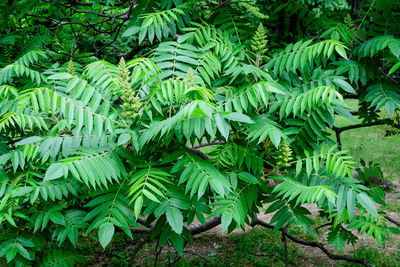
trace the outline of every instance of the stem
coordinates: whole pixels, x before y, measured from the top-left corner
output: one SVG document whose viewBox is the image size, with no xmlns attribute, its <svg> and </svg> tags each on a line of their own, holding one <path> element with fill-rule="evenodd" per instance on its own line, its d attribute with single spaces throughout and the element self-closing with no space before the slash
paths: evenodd
<svg viewBox="0 0 400 267">
<path fill-rule="evenodd" d="M 156 257 L 155 255 L 154 265 L 152 266 L 156 267 L 158 262 L 158 258 L 161 252 L 162 248 L 161 246 L 158 250 L 159 237 L 157 240 L 157 243 L 155 247 L 155 253 Z"/>
<path fill-rule="evenodd" d="M 290 266 L 288 264 L 288 252 L 287 247 L 286 236 L 282 231 L 282 238 L 281 236 L 282 241 L 284 244 L 284 257 L 285 265 L 286 267 Z"/>
<path fill-rule="evenodd" d="M 327 223 L 326 223 L 315 228 L 314 230 L 317 231 L 322 228 L 328 226 L 332 225 L 333 222 L 332 221 Z"/>
<path fill-rule="evenodd" d="M 392 218 L 388 216 L 385 216 L 386 219 L 392 223 L 400 227 L 400 222 L 399 222 Z"/>
<path fill-rule="evenodd" d="M 207 231 L 221 224 L 221 216 L 216 216 L 212 217 L 203 224 L 200 223 L 191 225 L 187 227 L 187 228 L 192 235 L 196 235 Z M 144 219 L 140 217 L 136 221 L 141 224 L 146 226 L 146 228 L 131 228 L 131 232 L 133 233 L 146 234 L 150 234 L 155 226 L 152 224 L 147 224 L 145 219 Z M 121 228 L 116 228 L 119 229 Z M 121 230 L 116 230 L 119 231 Z"/>
<path fill-rule="evenodd" d="M 339 150 L 343 149 L 342 148 L 342 144 L 340 134 L 342 132 L 338 131 L 335 131 L 337 142 Z"/>
<path fill-rule="evenodd" d="M 210 159 L 206 154 L 201 151 L 191 147 L 186 146 L 186 149 L 192 152 L 197 155 L 201 158 L 205 160 L 210 160 Z"/>
</svg>

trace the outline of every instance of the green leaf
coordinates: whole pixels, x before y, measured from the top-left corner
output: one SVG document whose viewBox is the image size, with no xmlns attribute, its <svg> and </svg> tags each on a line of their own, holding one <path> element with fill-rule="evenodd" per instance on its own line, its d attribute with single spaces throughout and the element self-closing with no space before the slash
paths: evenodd
<svg viewBox="0 0 400 267">
<path fill-rule="evenodd" d="M 296 174 L 297 176 L 300 172 L 302 168 L 302 160 L 300 157 L 297 161 L 296 166 Z"/>
<path fill-rule="evenodd" d="M 391 75 L 392 74 L 400 68 L 400 62 L 397 62 L 397 63 L 393 65 L 391 69 L 389 70 L 388 75 Z"/>
<path fill-rule="evenodd" d="M 31 137 L 30 137 L 23 139 L 20 141 L 16 143 L 14 144 L 18 146 L 24 145 L 31 144 L 44 140 L 41 137 L 37 136 L 33 136 Z"/>
<path fill-rule="evenodd" d="M 216 124 L 218 129 L 224 138 L 227 140 L 229 135 L 229 125 L 221 115 L 221 114 L 216 113 L 214 119 L 215 117 Z"/>
<path fill-rule="evenodd" d="M 340 217 L 344 209 L 345 205 L 345 201 L 346 199 L 345 194 L 346 194 L 344 186 L 343 185 L 339 187 L 337 202 L 337 208 L 339 216 Z"/>
<path fill-rule="evenodd" d="M 237 176 L 240 180 L 250 183 L 255 184 L 259 184 L 259 183 L 258 179 L 249 173 L 247 172 L 240 172 Z"/>
<path fill-rule="evenodd" d="M 179 255 L 182 256 L 183 252 L 183 240 L 182 236 L 177 234 L 173 232 L 171 232 L 170 239 L 172 244 Z"/>
<path fill-rule="evenodd" d="M 66 72 L 62 72 L 64 73 L 60 73 L 54 74 L 48 77 L 48 79 L 52 80 L 56 80 L 71 79 L 73 76 L 70 74 Z"/>
<path fill-rule="evenodd" d="M 287 93 L 285 87 L 280 84 L 276 82 L 265 82 L 264 85 L 266 85 L 268 91 L 279 94 L 286 95 Z"/>
<path fill-rule="evenodd" d="M 19 243 L 15 243 L 16 248 L 17 248 L 20 255 L 29 260 L 31 259 L 29 254 L 27 250 Z"/>
<path fill-rule="evenodd" d="M 400 235 L 400 229 L 392 227 L 389 227 L 388 230 L 393 233 L 397 235 Z"/>
<path fill-rule="evenodd" d="M 131 135 L 128 133 L 124 133 L 120 135 L 118 139 L 118 146 L 121 145 L 122 145 L 126 143 L 131 140 Z"/>
<path fill-rule="evenodd" d="M 221 219 L 222 233 L 224 233 L 228 228 L 232 221 L 233 215 L 232 217 L 232 213 L 228 212 L 226 212 L 222 214 Z"/>
<path fill-rule="evenodd" d="M 29 193 L 33 190 L 33 188 L 29 186 L 24 186 L 19 188 L 12 194 L 12 198 L 13 197 L 23 196 Z"/>
<path fill-rule="evenodd" d="M 136 34 L 140 31 L 141 28 L 140 27 L 135 25 L 135 26 L 130 27 L 124 32 L 122 36 L 124 37 L 128 37 Z"/>
<path fill-rule="evenodd" d="M 335 48 L 336 52 L 341 56 L 342 56 L 342 57 L 347 59 L 347 54 L 344 48 L 341 46 L 336 45 Z"/>
<path fill-rule="evenodd" d="M 225 115 L 225 118 L 232 121 L 236 121 L 246 123 L 254 123 L 254 121 L 249 117 L 248 116 L 241 113 L 235 112 Z"/>
<path fill-rule="evenodd" d="M 350 218 L 352 218 L 354 214 L 356 206 L 355 197 L 355 192 L 350 188 L 347 192 L 347 207 L 348 213 Z"/>
<path fill-rule="evenodd" d="M 349 93 L 356 94 L 357 94 L 356 92 L 351 85 L 347 82 L 341 79 L 337 78 L 336 77 L 333 81 L 334 83 L 344 90 Z"/>
<path fill-rule="evenodd" d="M 65 168 L 63 164 L 59 163 L 55 163 L 51 165 L 50 166 L 47 170 L 45 176 L 44 181 L 54 180 L 59 178 L 64 175 L 64 168 Z"/>
<path fill-rule="evenodd" d="M 113 224 L 109 222 L 106 222 L 100 226 L 98 233 L 100 243 L 104 249 L 110 242 L 114 234 L 115 228 Z"/>
<path fill-rule="evenodd" d="M 7 262 L 8 263 L 15 258 L 16 254 L 17 254 L 18 250 L 15 244 L 14 244 L 10 246 L 6 252 L 6 256 Z"/>
<path fill-rule="evenodd" d="M 182 214 L 180 210 L 172 206 L 168 206 L 166 210 L 166 214 L 167 220 L 172 229 L 178 234 L 181 234 L 183 229 L 183 218 Z"/>
<path fill-rule="evenodd" d="M 141 211 L 143 204 L 143 197 L 141 194 L 136 200 L 134 206 L 134 213 L 136 218 L 138 218 L 141 212 Z"/>
<path fill-rule="evenodd" d="M 379 218 L 379 214 L 378 214 L 375 206 L 371 199 L 364 193 L 361 193 L 357 195 L 357 199 L 359 202 L 367 211 L 369 213 L 373 216 L 377 218 Z"/>
<path fill-rule="evenodd" d="M 143 27 L 141 28 L 147 27 L 153 23 L 153 17 L 150 16 L 146 18 L 143 22 L 141 27 Z"/>
</svg>

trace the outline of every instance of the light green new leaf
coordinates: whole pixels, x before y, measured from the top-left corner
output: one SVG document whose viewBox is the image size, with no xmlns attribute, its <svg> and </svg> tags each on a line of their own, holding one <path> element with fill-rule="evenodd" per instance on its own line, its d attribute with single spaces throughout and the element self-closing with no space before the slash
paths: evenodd
<svg viewBox="0 0 400 267">
<path fill-rule="evenodd" d="M 359 202 L 367 211 L 369 213 L 373 216 L 377 218 L 379 218 L 379 214 L 378 214 L 375 206 L 371 199 L 364 193 L 361 193 L 357 195 L 357 199 Z"/>
<path fill-rule="evenodd" d="M 55 163 L 51 165 L 50 166 L 47 170 L 45 176 L 44 181 L 47 181 L 57 179 L 63 176 L 64 174 L 64 170 L 65 166 L 63 164 L 59 163 Z"/>
<path fill-rule="evenodd" d="M 100 243 L 104 249 L 108 244 L 109 244 L 112 239 L 115 229 L 114 225 L 110 222 L 106 222 L 100 226 L 98 233 Z"/>
</svg>

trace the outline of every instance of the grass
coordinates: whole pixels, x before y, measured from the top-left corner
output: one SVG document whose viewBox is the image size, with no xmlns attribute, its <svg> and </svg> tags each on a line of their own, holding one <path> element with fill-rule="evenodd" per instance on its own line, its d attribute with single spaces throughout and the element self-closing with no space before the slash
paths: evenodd
<svg viewBox="0 0 400 267">
<path fill-rule="evenodd" d="M 359 163 L 360 157 L 366 161 L 364 162 L 372 161 L 379 163 L 383 170 L 386 178 L 400 185 L 400 162 L 399 158 L 400 154 L 400 135 L 391 136 L 385 137 L 385 131 L 391 127 L 384 125 L 380 125 L 378 126 L 366 127 L 345 131 L 341 133 L 343 149 L 349 151 L 350 155 Z M 335 126 L 340 127 L 356 124 L 362 122 L 358 118 L 356 122 L 340 117 L 335 120 Z M 354 110 L 358 109 L 358 104 L 357 100 L 346 100 L 346 103 Z M 387 117 L 383 112 L 380 116 Z"/>
<path fill-rule="evenodd" d="M 389 267 L 396 266 L 400 266 L 400 246 L 398 243 L 397 246 L 397 253 L 394 253 L 390 255 L 384 252 L 384 249 L 379 249 L 371 247 L 361 247 L 356 250 L 352 251 L 353 258 L 354 257 L 358 258 L 362 258 L 364 259 L 373 266 L 385 266 Z M 341 266 L 352 266 L 348 263 L 342 263 L 343 265 Z"/>
<path fill-rule="evenodd" d="M 213 251 L 206 253 L 204 258 L 189 256 L 191 257 L 181 259 L 177 265 L 178 266 L 186 267 L 195 266 L 284 266 L 284 248 L 282 243 L 280 240 L 281 236 L 279 232 L 275 232 L 270 230 L 258 229 L 256 228 L 249 232 L 231 235 L 222 237 L 218 237 L 217 242 L 210 246 Z M 289 244 L 288 249 L 288 262 L 292 265 L 296 264 L 300 256 L 299 251 L 294 244 Z M 207 235 L 205 235 L 196 240 L 194 244 L 189 244 L 189 247 L 197 247 L 197 243 L 203 243 L 203 238 L 208 239 Z"/>
<path fill-rule="evenodd" d="M 395 202 L 390 203 L 386 203 L 386 209 L 389 211 L 395 212 L 400 215 L 400 204 L 399 200 L 400 198 L 397 199 L 397 203 Z"/>
</svg>

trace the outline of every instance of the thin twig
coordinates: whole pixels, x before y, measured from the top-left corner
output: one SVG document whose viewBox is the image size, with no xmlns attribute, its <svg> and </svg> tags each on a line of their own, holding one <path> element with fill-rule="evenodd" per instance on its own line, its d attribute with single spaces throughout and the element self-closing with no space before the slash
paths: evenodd
<svg viewBox="0 0 400 267">
<path fill-rule="evenodd" d="M 158 258 L 161 253 L 162 249 L 162 245 L 158 250 L 158 247 L 159 239 L 157 239 L 157 243 L 155 247 L 155 252 L 156 256 L 155 258 L 154 265 L 152 266 L 156 267 L 158 262 Z"/>
<path fill-rule="evenodd" d="M 283 244 L 284 242 L 284 256 L 285 266 L 288 267 L 288 252 L 287 247 L 286 236 L 283 232 L 281 233 L 282 237 L 281 237 Z"/>
<path fill-rule="evenodd" d="M 6 171 L 12 168 L 12 165 L 10 165 L 8 166 L 3 168 L 4 171 Z"/>
</svg>

